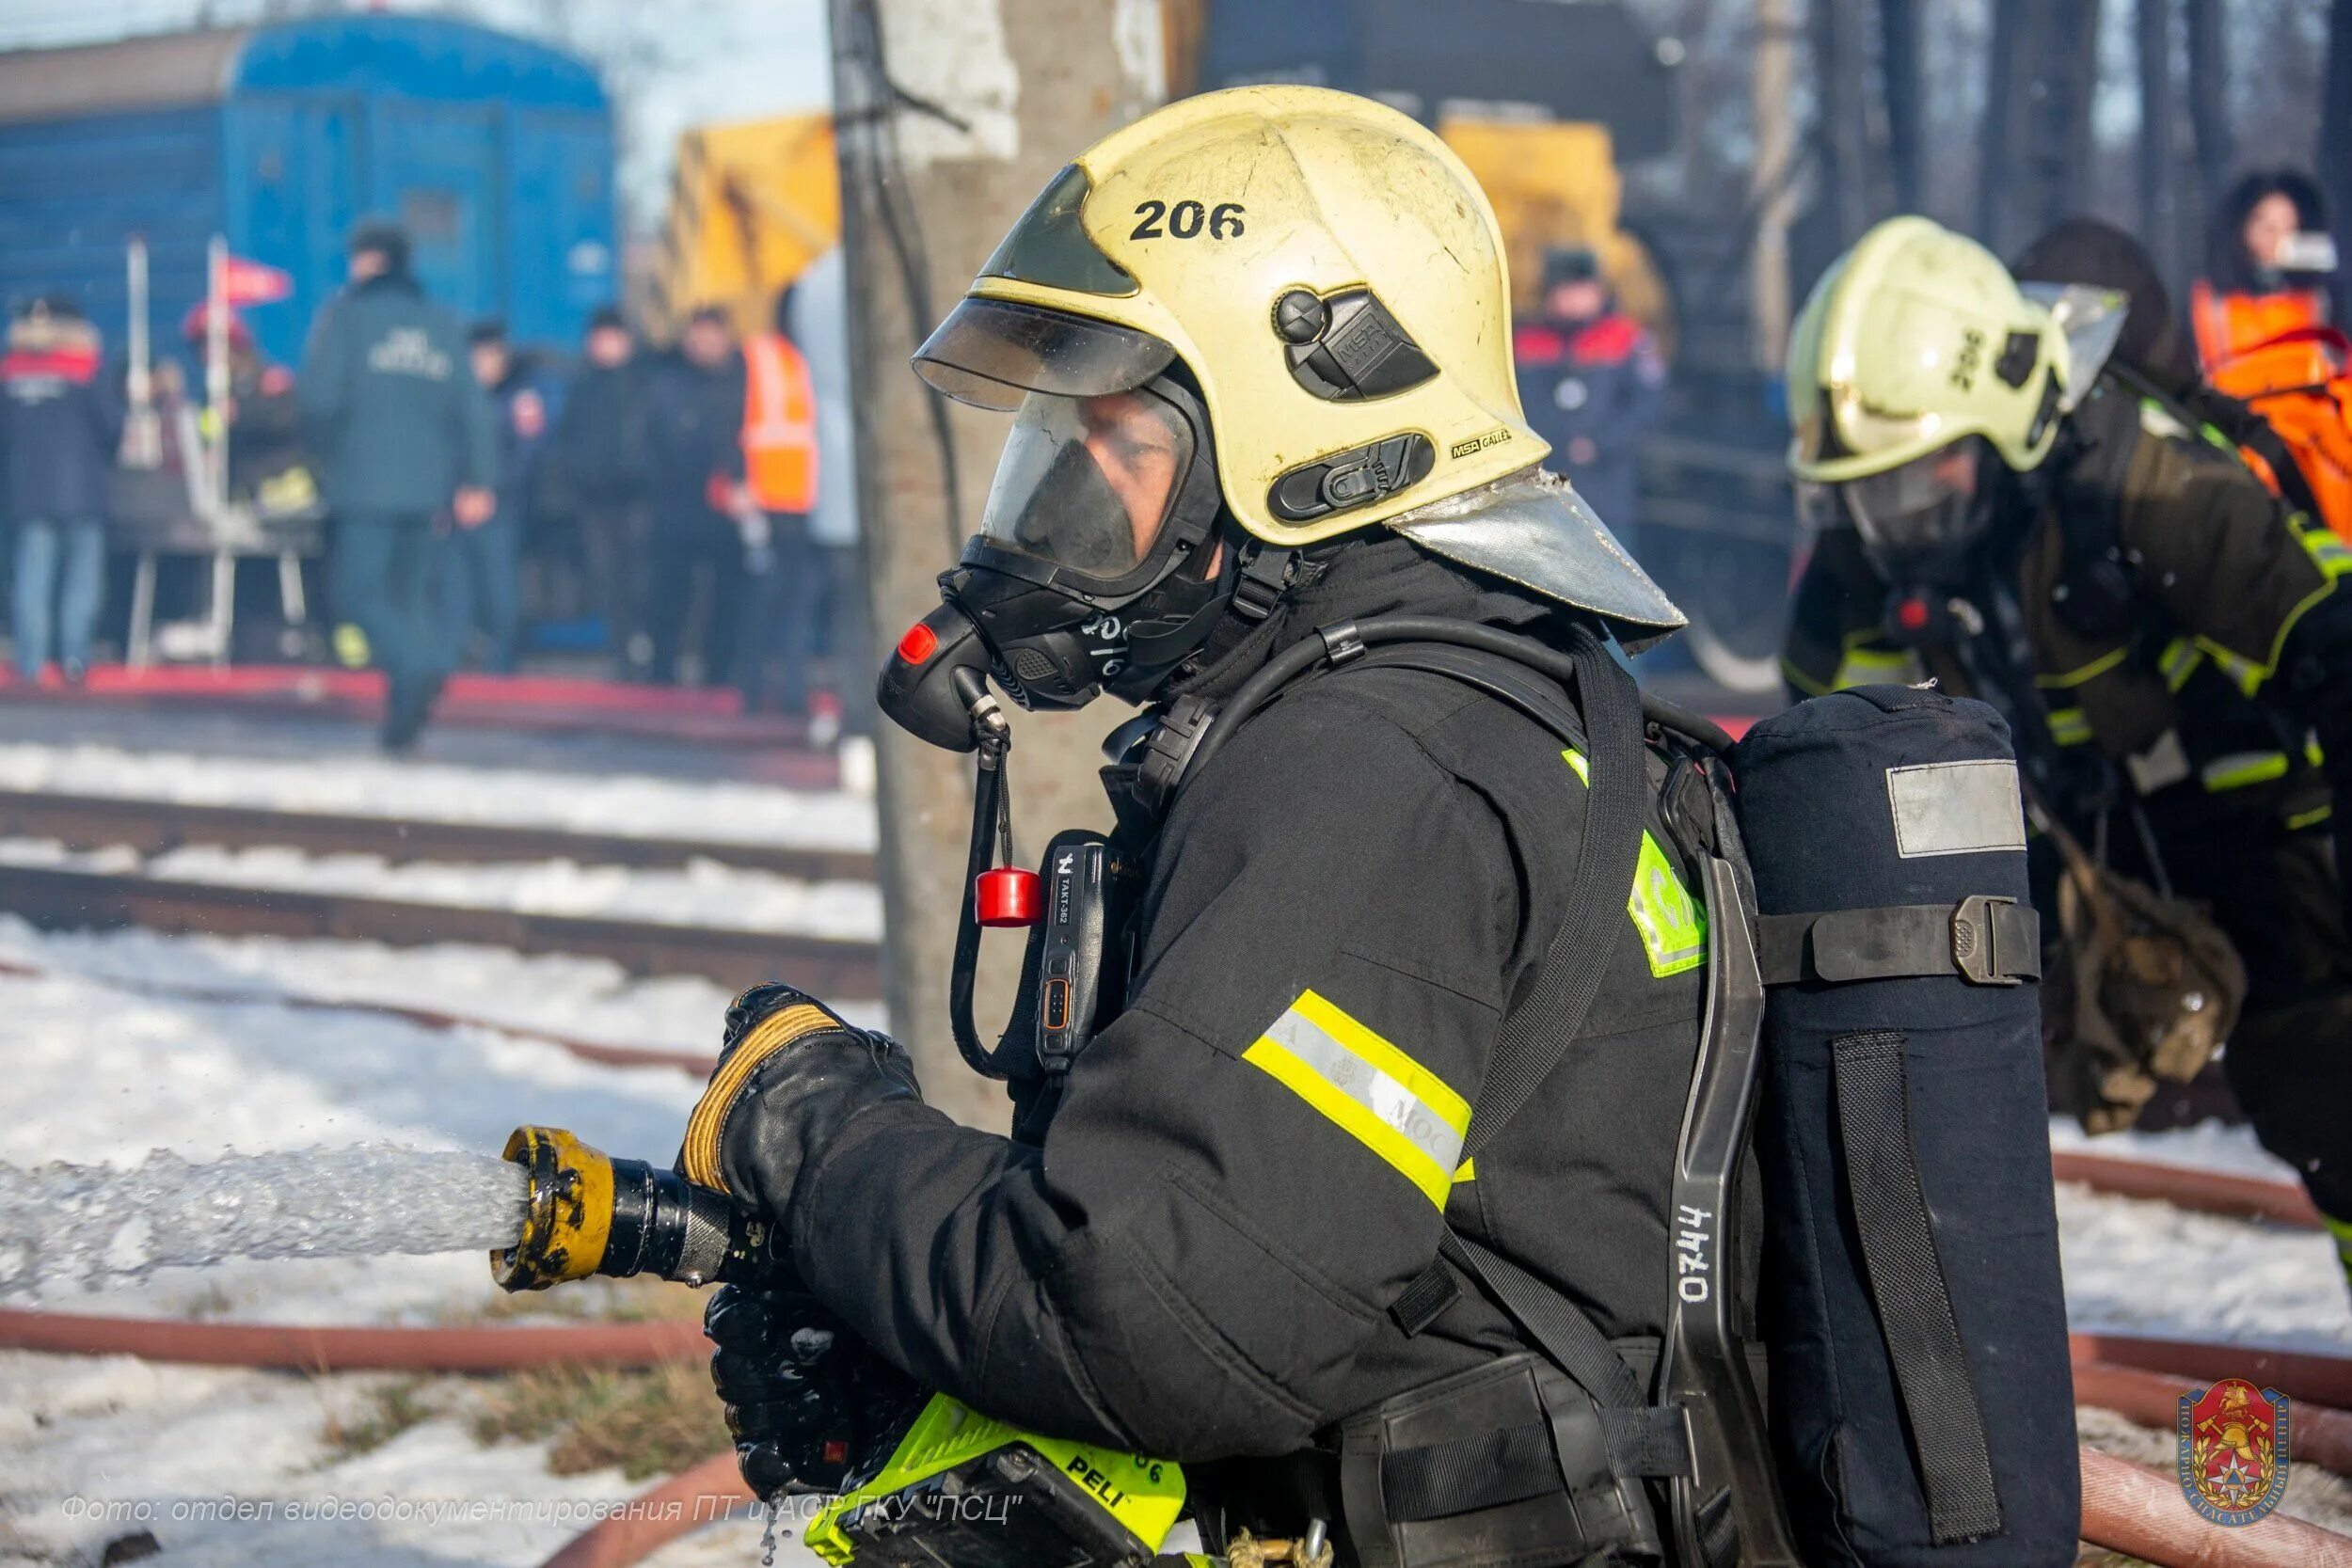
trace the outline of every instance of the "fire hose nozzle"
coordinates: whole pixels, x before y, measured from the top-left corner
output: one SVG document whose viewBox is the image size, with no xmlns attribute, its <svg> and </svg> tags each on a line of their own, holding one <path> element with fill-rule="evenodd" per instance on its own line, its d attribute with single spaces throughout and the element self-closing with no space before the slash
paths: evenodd
<svg viewBox="0 0 2352 1568">
<path fill-rule="evenodd" d="M 506 1291 L 538 1290 L 596 1275 L 621 1278 L 645 1274 L 696 1285 L 716 1280 L 771 1283 L 785 1277 L 770 1227 L 718 1193 L 641 1161 L 610 1158 L 564 1130 L 524 1125 L 511 1133 L 502 1155 L 528 1172 L 524 1222 L 516 1246 L 490 1253 L 491 1276 Z"/>
</svg>

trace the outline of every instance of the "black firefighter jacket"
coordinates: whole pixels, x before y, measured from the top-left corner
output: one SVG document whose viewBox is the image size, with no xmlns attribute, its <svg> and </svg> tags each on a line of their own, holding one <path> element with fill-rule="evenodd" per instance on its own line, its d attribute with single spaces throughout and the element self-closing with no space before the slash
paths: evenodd
<svg viewBox="0 0 2352 1568">
<path fill-rule="evenodd" d="M 2026 532 L 2010 577 L 2030 653 L 2032 692 L 2011 694 L 2018 723 L 2040 722 L 2052 754 L 2100 753 L 2154 809 L 2160 823 L 2222 823 L 2255 816 L 2311 826 L 2328 817 L 2330 776 L 2341 798 L 2352 772 L 2352 601 L 2334 585 L 2352 566 L 2352 552 L 2320 522 L 2281 507 L 2218 433 L 2194 429 L 2179 410 L 2107 377 L 2068 420 L 2049 503 Z M 1825 531 L 1796 589 L 1783 667 L 1795 695 L 1930 673 L 1964 691 L 1970 680 L 1943 648 L 1915 659 L 1882 633 L 1885 595 L 1850 527 Z M 2111 543 L 2126 563 L 2131 602 L 2125 612 L 2090 626 L 2067 609 L 2077 562 L 2098 541 Z"/>
<path fill-rule="evenodd" d="M 1613 1337 L 1658 1335 L 1671 1291 L 1666 1221 L 1671 1163 L 1700 1026 L 1704 916 L 1690 897 L 1693 873 L 1653 817 L 1602 996 L 1562 1064 L 1470 1170 L 1458 1158 L 1502 1022 L 1562 919 L 1586 806 L 1581 755 L 1500 701 L 1439 675 L 1362 669 L 1334 673 L 1265 708 L 1185 788 L 1158 839 L 1139 914 L 1139 972 L 1127 1006 L 1080 1058 L 1041 1149 L 961 1126 L 912 1101 L 865 1111 L 803 1174 L 787 1230 L 808 1286 L 895 1364 L 992 1415 L 1041 1431 L 1189 1461 L 1297 1451 L 1315 1430 L 1400 1391 L 1522 1346 L 1497 1309 L 1468 1292 L 1420 1336 L 1408 1338 L 1384 1311 L 1436 1256 L 1442 1217 L 1556 1285 Z M 1317 624 L 1406 609 L 1535 628 L 1543 610 L 1390 541 L 1350 548 L 1221 670 L 1226 687 Z M 722 1161 L 738 1194 L 759 1187 L 757 1074 L 725 1121 Z"/>
</svg>

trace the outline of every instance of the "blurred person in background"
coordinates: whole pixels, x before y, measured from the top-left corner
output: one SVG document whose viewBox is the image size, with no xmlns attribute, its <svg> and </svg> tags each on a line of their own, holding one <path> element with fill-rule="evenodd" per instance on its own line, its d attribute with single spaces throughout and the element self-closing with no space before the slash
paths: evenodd
<svg viewBox="0 0 2352 1568">
<path fill-rule="evenodd" d="M 578 535 L 587 608 L 605 621 L 610 644 L 621 655 L 627 673 L 641 677 L 652 669 L 652 641 L 645 629 L 643 569 L 648 544 L 645 509 L 648 483 L 645 429 L 645 367 L 638 356 L 636 341 L 618 309 L 607 305 L 590 317 L 579 369 L 555 420 L 542 468 L 543 489 L 553 509 L 569 518 Z"/>
<path fill-rule="evenodd" d="M 796 292 L 788 287 L 776 297 L 771 331 L 752 336 L 743 346 L 746 394 L 742 433 L 746 489 L 768 536 L 764 548 L 752 540 L 748 558 L 758 569 L 748 585 L 738 681 L 749 711 L 764 707 L 769 697 L 768 666 L 771 654 L 781 663 L 781 674 L 772 692 L 779 709 L 788 716 L 810 718 L 810 666 L 819 651 L 825 606 L 831 593 L 831 558 L 811 534 L 819 484 L 818 414 L 809 366 L 795 340 L 792 314 Z"/>
<path fill-rule="evenodd" d="M 652 367 L 645 393 L 652 524 L 648 620 L 655 676 L 674 684 L 681 680 L 684 640 L 700 578 L 709 580 L 697 652 L 704 684 L 726 684 L 733 679 L 746 576 L 745 526 L 756 515 L 747 491 L 741 432 L 746 395 L 744 364 L 727 312 L 713 305 L 693 311 L 675 348 Z"/>
<path fill-rule="evenodd" d="M 483 668 L 493 673 L 512 673 L 517 658 L 521 615 L 521 565 L 532 482 L 548 427 L 547 394 L 528 363 L 513 350 L 501 323 L 488 319 L 476 324 L 469 332 L 469 356 L 473 380 L 489 401 L 495 424 L 497 452 L 496 506 L 490 517 L 473 526 L 460 520 L 449 538 L 442 561 L 442 594 L 448 620 L 448 647 L 453 659 L 460 662 L 476 629 L 486 639 Z"/>
<path fill-rule="evenodd" d="M 13 316 L 0 365 L 0 462 L 6 462 L 8 517 L 16 530 L 13 594 L 15 660 L 18 672 L 27 681 L 42 677 L 54 646 L 69 684 L 83 678 L 103 598 L 108 478 L 121 436 L 125 410 L 114 379 L 103 375 L 99 332 L 70 297 L 51 294 L 32 299 Z"/>
<path fill-rule="evenodd" d="M 2298 171 L 2282 169 L 2249 174 L 2233 188 L 2217 209 L 2210 236 L 2207 274 L 2191 287 L 2191 322 L 2200 356 L 2209 372 L 2288 331 L 2329 324 L 2336 314 L 2332 298 L 2338 265 L 2336 245 L 2328 233 L 2325 199 L 2316 181 Z"/>
<path fill-rule="evenodd" d="M 1638 557 L 1637 454 L 1639 444 L 1660 422 L 1666 382 L 1665 362 L 1648 330 L 1619 308 L 1595 251 L 1578 245 L 1547 252 L 1538 315 L 1516 327 L 1514 343 L 1520 397 L 1530 423 L 1553 448 L 1552 464 L 1627 547 Z"/>
<path fill-rule="evenodd" d="M 453 313 L 428 299 L 410 273 L 408 237 L 396 224 L 372 219 L 356 226 L 349 245 L 351 284 L 323 307 L 313 324 L 295 388 L 307 445 L 319 468 L 331 516 L 331 573 L 338 654 L 347 664 L 373 663 L 384 671 L 389 689 L 380 743 L 395 755 L 413 750 L 450 663 L 431 593 L 435 529 L 445 515 L 464 530 L 483 527 L 496 514 L 497 436 L 490 407 L 469 371 L 466 330 Z"/>
<path fill-rule="evenodd" d="M 302 468 L 300 411 L 294 396 L 294 376 L 289 368 L 270 362 L 261 351 L 242 314 L 230 310 L 225 326 L 230 375 L 230 399 L 227 410 L 230 496 L 250 499 L 263 511 L 286 510 L 315 499 L 310 477 Z M 182 339 L 199 364 L 208 345 L 210 302 L 199 302 L 182 319 Z M 208 439 L 215 436 L 214 412 L 207 410 L 199 424 Z"/>
</svg>

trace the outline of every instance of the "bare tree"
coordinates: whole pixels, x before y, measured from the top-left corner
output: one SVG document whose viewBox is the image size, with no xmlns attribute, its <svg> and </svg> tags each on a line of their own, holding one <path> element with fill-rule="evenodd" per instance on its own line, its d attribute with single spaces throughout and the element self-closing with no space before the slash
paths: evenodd
<svg viewBox="0 0 2352 1568">
<path fill-rule="evenodd" d="M 2140 235 L 2169 281 L 2179 283 L 2182 238 L 2175 166 L 2177 115 L 2174 87 L 2172 22 L 2175 8 L 2171 0 L 2136 0 L 2136 39 L 2140 107 L 2137 182 Z"/>
<path fill-rule="evenodd" d="M 1920 208 L 1925 195 L 1925 97 L 1921 68 L 1921 6 L 1918 0 L 1879 0 L 1881 66 L 1886 127 L 1886 158 L 1894 204 L 1899 211 L 1912 212 Z"/>
<path fill-rule="evenodd" d="M 2330 201 L 2334 221 L 2342 232 L 2352 214 L 2352 0 L 2333 0 L 2329 16 L 2329 35 L 2325 80 L 2321 102 L 2316 166 Z"/>
<path fill-rule="evenodd" d="M 1980 237 L 2004 255 L 2083 204 L 2092 150 L 2091 112 L 2098 81 L 2099 0 L 1998 0 L 1987 65 L 1988 82 L 1978 224 Z"/>
</svg>

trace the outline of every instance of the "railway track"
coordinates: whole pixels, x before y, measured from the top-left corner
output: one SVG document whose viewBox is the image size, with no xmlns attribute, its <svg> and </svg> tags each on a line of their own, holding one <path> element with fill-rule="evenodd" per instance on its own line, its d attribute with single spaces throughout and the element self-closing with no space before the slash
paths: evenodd
<svg viewBox="0 0 2352 1568">
<path fill-rule="evenodd" d="M 562 860 L 640 868 L 674 867 L 703 860 L 808 880 L 872 880 L 876 873 L 872 851 L 731 840 L 581 832 L 564 829 L 173 802 L 137 799 L 0 789 L 0 836 L 56 839 L 80 850 L 120 845 L 151 856 L 193 844 L 233 848 L 283 846 L 313 854 L 370 854 L 395 863 L 421 861 L 491 863 Z"/>
<path fill-rule="evenodd" d="M 611 959 L 633 974 L 691 974 L 735 989 L 781 975 L 836 996 L 880 995 L 879 949 L 874 942 L 743 928 L 551 913 L 325 891 L 285 889 L 43 866 L 0 865 L 0 910 L 52 929 L 139 927 L 166 933 L 372 941 L 405 947 L 459 942 L 529 954 L 567 953 Z M 872 880 L 876 868 L 871 851 L 812 846 L 576 832 L 556 828 L 294 811 L 0 789 L 0 836 L 56 840 L 81 851 L 120 846 L 147 858 L 189 846 L 291 848 L 315 856 L 373 855 L 391 863 L 510 863 L 558 861 L 644 869 L 684 867 L 699 860 L 803 880 Z"/>
<path fill-rule="evenodd" d="M 875 942 L 782 932 L 546 913 L 330 893 L 262 888 L 45 867 L 0 866 L 0 909 L 47 929 L 103 929 L 134 927 L 167 933 L 371 941 L 403 948 L 452 942 L 499 947 L 523 954 L 563 953 L 608 958 L 633 974 L 700 974 L 732 990 L 784 976 L 818 993 L 862 999 L 881 995 L 879 947 Z"/>
</svg>

